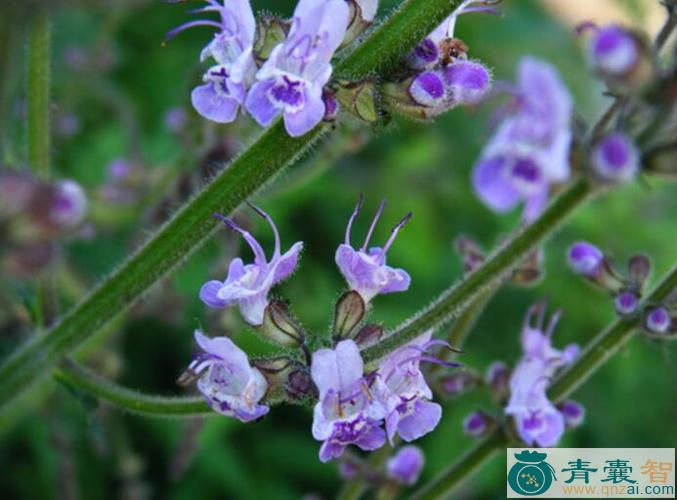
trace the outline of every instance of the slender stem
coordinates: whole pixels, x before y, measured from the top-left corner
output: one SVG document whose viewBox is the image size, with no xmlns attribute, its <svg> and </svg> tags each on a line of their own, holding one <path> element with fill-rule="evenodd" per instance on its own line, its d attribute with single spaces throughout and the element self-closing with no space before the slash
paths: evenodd
<svg viewBox="0 0 677 500">
<path fill-rule="evenodd" d="M 17 349 L 0 367 L 0 407 L 4 406 L 40 377 L 46 376 L 53 365 L 135 301 L 159 279 L 172 270 L 204 242 L 214 229 L 216 222 L 211 215 L 215 212 L 228 214 L 311 148 L 329 127 L 321 126 L 300 138 L 289 137 L 279 121 L 258 138 L 254 143 L 189 201 L 128 260 L 112 274 L 101 282 L 82 302 L 64 316 L 61 321 L 43 335 L 35 337 Z M 458 2 L 447 0 L 407 0 L 400 9 L 351 53 L 346 56 L 336 67 L 337 74 L 363 75 L 381 70 L 397 57 L 401 57 L 419 42 L 422 34 L 430 31 L 448 15 Z M 387 30 L 393 33 L 381 33 Z"/>
<path fill-rule="evenodd" d="M 665 22 L 654 41 L 654 48 L 658 51 L 660 51 L 670 36 L 677 25 L 677 3 L 671 0 L 665 4 L 667 12 L 667 17 Z"/>
<path fill-rule="evenodd" d="M 174 417 L 185 417 L 214 414 L 202 397 L 169 397 L 153 396 L 134 391 L 111 382 L 95 374 L 89 370 L 70 361 L 64 361 L 55 372 L 55 379 L 85 391 L 107 402 L 132 413 L 149 416 Z"/>
<path fill-rule="evenodd" d="M 524 228 L 506 244 L 501 247 L 466 278 L 443 292 L 431 305 L 399 327 L 381 342 L 364 350 L 362 354 L 365 362 L 372 363 L 419 336 L 426 331 L 440 326 L 467 308 L 471 301 L 484 292 L 495 286 L 539 244 L 548 236 L 555 232 L 563 221 L 595 191 L 585 179 L 579 178 L 572 182 L 536 221 Z"/>
<path fill-rule="evenodd" d="M 639 326 L 639 318 L 628 320 L 618 319 L 595 337 L 588 345 L 581 357 L 564 373 L 554 382 L 549 391 L 549 398 L 556 402 L 560 401 L 567 397 L 601 367 L 628 341 Z M 448 498 L 455 487 L 462 481 L 473 473 L 497 451 L 506 445 L 507 439 L 504 432 L 498 429 L 457 462 L 412 496 L 418 500 L 427 499 Z M 675 266 L 660 282 L 644 301 L 644 305 L 662 302 L 677 286 L 677 266 Z"/>
<path fill-rule="evenodd" d="M 429 483 L 421 488 L 412 495 L 411 499 L 422 500 L 432 500 L 446 498 L 450 498 L 450 492 L 462 482 L 474 473 L 508 442 L 503 433 L 496 429 L 486 438 L 469 451 L 448 469 L 443 472 Z"/>
<path fill-rule="evenodd" d="M 555 381 L 548 391 L 551 400 L 558 402 L 566 398 L 589 378 L 600 367 L 622 347 L 633 335 L 639 326 L 638 321 L 635 317 L 634 319 L 618 319 L 594 339 L 587 347 L 575 364 Z M 675 266 L 647 298 L 645 303 L 659 303 L 667 298 L 670 293 L 677 288 L 677 266 Z"/>
<path fill-rule="evenodd" d="M 49 131 L 50 119 L 50 51 L 51 27 L 47 9 L 41 9 L 30 22 L 28 34 L 27 75 L 27 131 L 28 163 L 37 176 L 46 180 L 50 174 L 50 135 Z"/>
</svg>

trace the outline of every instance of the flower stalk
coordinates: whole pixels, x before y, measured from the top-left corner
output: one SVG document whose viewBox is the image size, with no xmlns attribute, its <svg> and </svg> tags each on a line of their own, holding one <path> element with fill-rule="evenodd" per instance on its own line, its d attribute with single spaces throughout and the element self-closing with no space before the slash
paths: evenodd
<svg viewBox="0 0 677 500">
<path fill-rule="evenodd" d="M 132 304 L 158 280 L 172 270 L 205 241 L 213 231 L 216 223 L 210 214 L 217 213 L 230 214 L 242 203 L 308 151 L 330 127 L 326 125 L 319 126 L 298 139 L 287 136 L 283 124 L 279 121 L 264 133 L 235 160 L 189 201 L 128 260 L 95 288 L 83 301 L 70 311 L 50 330 L 21 346 L 0 365 L 0 408 L 19 395 L 34 382 L 45 376 L 58 361 Z M 356 78 L 386 70 L 392 62 L 403 56 L 450 13 L 459 2 L 446 0 L 408 0 L 385 22 L 339 62 L 335 69 L 337 75 Z"/>
</svg>

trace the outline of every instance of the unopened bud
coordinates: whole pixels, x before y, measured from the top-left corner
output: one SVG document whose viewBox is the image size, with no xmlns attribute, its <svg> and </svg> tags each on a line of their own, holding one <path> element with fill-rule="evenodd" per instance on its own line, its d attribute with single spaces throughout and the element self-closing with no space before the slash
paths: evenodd
<svg viewBox="0 0 677 500">
<path fill-rule="evenodd" d="M 417 446 L 411 445 L 401 447 L 394 456 L 387 461 L 386 468 L 387 476 L 391 479 L 399 483 L 406 485 L 411 485 L 415 484 L 419 477 L 425 461 L 423 453 Z"/>
<path fill-rule="evenodd" d="M 452 97 L 455 103 L 470 105 L 475 105 L 482 101 L 487 94 L 491 87 L 491 75 L 488 69 L 483 65 L 474 61 L 462 60 L 458 60 L 447 66 L 441 71 L 446 85 L 447 91 Z"/>
<path fill-rule="evenodd" d="M 376 105 L 374 83 L 370 80 L 363 80 L 358 82 L 339 82 L 335 95 L 337 99 L 344 109 L 350 112 L 362 120 L 369 122 L 376 122 L 378 115 Z"/>
<path fill-rule="evenodd" d="M 479 378 L 472 373 L 466 370 L 457 370 L 448 375 L 440 377 L 437 382 L 439 392 L 445 396 L 454 398 L 460 396 L 478 385 L 480 382 Z"/>
<path fill-rule="evenodd" d="M 287 347 L 297 346 L 303 343 L 304 339 L 303 331 L 299 324 L 292 318 L 285 303 L 281 301 L 273 299 L 269 303 L 265 310 L 263 324 L 256 329 L 265 337 L 276 344 Z"/>
<path fill-rule="evenodd" d="M 338 115 L 339 105 L 334 93 L 326 89 L 324 89 L 322 97 L 325 107 L 324 121 L 331 122 L 335 121 Z"/>
<path fill-rule="evenodd" d="M 628 272 L 630 281 L 639 289 L 641 289 L 648 278 L 651 270 L 651 260 L 646 254 L 636 254 L 631 257 L 628 262 Z"/>
<path fill-rule="evenodd" d="M 384 336 L 385 332 L 383 326 L 376 324 L 367 324 L 355 335 L 354 340 L 358 345 L 362 349 L 372 345 L 379 341 Z"/>
<path fill-rule="evenodd" d="M 506 364 L 500 361 L 495 361 L 488 367 L 486 375 L 486 382 L 490 389 L 493 396 L 496 401 L 500 401 L 508 395 L 509 391 L 510 370 L 508 368 Z"/>
<path fill-rule="evenodd" d="M 87 199 L 83 190 L 79 184 L 71 180 L 65 180 L 55 184 L 50 217 L 57 226 L 67 229 L 73 228 L 79 225 L 84 220 L 87 210 Z"/>
<path fill-rule="evenodd" d="M 672 320 L 669 311 L 664 306 L 660 306 L 649 310 L 647 310 L 644 323 L 649 332 L 661 335 L 670 332 Z"/>
<path fill-rule="evenodd" d="M 485 413 L 481 411 L 475 411 L 466 417 L 463 423 L 463 431 L 465 435 L 472 437 L 480 437 L 486 434 L 493 424 L 493 419 Z"/>
<path fill-rule="evenodd" d="M 596 175 L 603 180 L 611 182 L 627 182 L 633 179 L 636 175 L 639 169 L 639 154 L 632 140 L 625 134 L 621 132 L 615 132 L 606 136 L 593 148 L 591 162 Z"/>
<path fill-rule="evenodd" d="M 589 277 L 595 277 L 600 271 L 604 263 L 604 255 L 600 249 L 593 245 L 584 241 L 580 241 L 571 246 L 568 255 L 568 261 L 571 268 L 577 273 Z"/>
<path fill-rule="evenodd" d="M 632 290 L 623 290 L 614 298 L 614 307 L 618 314 L 622 316 L 629 316 L 634 314 L 637 310 L 639 303 L 639 296 Z"/>
<path fill-rule="evenodd" d="M 558 405 L 558 408 L 564 419 L 566 427 L 571 429 L 579 426 L 583 423 L 585 416 L 585 408 L 579 403 L 575 401 L 567 400 Z"/>
<path fill-rule="evenodd" d="M 352 290 L 343 294 L 339 299 L 336 305 L 335 311 L 333 331 L 335 339 L 345 339 L 351 337 L 355 329 L 363 319 L 366 311 L 366 304 L 358 292 Z"/>
</svg>

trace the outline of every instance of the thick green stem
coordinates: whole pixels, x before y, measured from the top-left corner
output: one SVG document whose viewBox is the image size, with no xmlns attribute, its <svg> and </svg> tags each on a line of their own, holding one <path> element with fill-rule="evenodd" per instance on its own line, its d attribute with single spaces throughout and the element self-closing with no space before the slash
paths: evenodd
<svg viewBox="0 0 677 500">
<path fill-rule="evenodd" d="M 497 430 L 493 432 L 486 438 L 469 451 L 448 469 L 412 495 L 412 499 L 421 500 L 433 500 L 446 498 L 450 498 L 450 492 L 462 482 L 474 473 L 496 453 L 505 445 L 507 441 L 503 433 Z"/>
<path fill-rule="evenodd" d="M 544 239 L 556 231 L 560 224 L 594 191 L 585 179 L 580 178 L 572 182 L 536 221 L 526 227 L 484 261 L 482 265 L 460 282 L 446 290 L 429 306 L 417 315 L 403 324 L 381 342 L 362 351 L 366 362 L 372 363 L 419 336 L 426 331 L 440 326 L 464 310 L 475 298 L 493 288 L 527 256 L 528 252 L 544 241 Z"/>
<path fill-rule="evenodd" d="M 47 10 L 43 9 L 35 15 L 29 24 L 28 38 L 27 69 L 27 135 L 28 163 L 37 176 L 43 179 L 49 178 L 50 172 L 50 135 L 49 131 L 50 119 L 50 51 L 51 27 Z"/>
<path fill-rule="evenodd" d="M 247 149 L 179 210 L 175 216 L 161 228 L 127 261 L 111 275 L 105 279 L 77 306 L 63 317 L 61 321 L 43 335 L 35 337 L 15 351 L 0 367 L 0 408 L 24 391 L 29 385 L 48 373 L 58 361 L 136 300 L 158 280 L 179 264 L 209 236 L 216 224 L 211 215 L 216 212 L 228 214 L 313 146 L 328 127 L 321 126 L 300 138 L 290 138 L 279 121 L 265 132 Z M 459 1 L 441 0 L 408 0 L 395 14 L 341 61 L 335 69 L 337 74 L 363 76 L 371 72 L 379 72 L 418 43 L 422 34 L 430 31 L 446 17 Z"/>
<path fill-rule="evenodd" d="M 213 415 L 214 413 L 201 397 L 171 397 L 151 396 L 119 386 L 74 363 L 66 361 L 55 370 L 55 378 L 80 390 L 84 390 L 108 403 L 132 413 L 150 416 L 173 417 L 185 417 L 207 415 Z"/>
<path fill-rule="evenodd" d="M 567 397 L 601 367 L 629 340 L 640 325 L 638 317 L 630 320 L 618 319 L 593 339 L 576 362 L 555 381 L 548 392 L 551 400 L 558 402 Z M 453 489 L 466 478 L 471 475 L 495 453 L 506 445 L 506 438 L 504 433 L 497 429 L 457 462 L 427 485 L 414 494 L 413 498 L 430 500 L 441 498 L 449 498 Z M 645 300 L 644 305 L 662 302 L 677 286 L 677 265 L 667 274 Z"/>
</svg>

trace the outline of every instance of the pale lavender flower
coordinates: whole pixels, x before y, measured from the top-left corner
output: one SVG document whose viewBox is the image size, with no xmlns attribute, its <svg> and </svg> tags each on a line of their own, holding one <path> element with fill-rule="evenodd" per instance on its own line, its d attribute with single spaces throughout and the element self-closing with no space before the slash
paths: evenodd
<svg viewBox="0 0 677 500">
<path fill-rule="evenodd" d="M 397 350 L 384 359 L 379 366 L 374 391 L 386 409 L 386 431 L 391 444 L 397 433 L 405 442 L 411 442 L 432 431 L 440 421 L 443 407 L 431 401 L 433 395 L 420 368 L 421 361 L 428 361 L 450 366 L 455 364 L 443 362 L 427 354 L 427 349 L 432 345 L 437 345 L 443 341 L 431 341 L 432 331 L 428 331 L 410 343 Z"/>
<path fill-rule="evenodd" d="M 399 483 L 410 486 L 416 483 L 424 466 L 425 458 L 423 452 L 418 446 L 411 445 L 401 447 L 393 457 L 389 458 L 386 464 L 386 471 L 389 478 Z"/>
<path fill-rule="evenodd" d="M 217 12 L 221 21 L 202 20 L 185 23 L 168 33 L 167 38 L 172 37 L 184 30 L 196 26 L 211 26 L 219 30 L 212 40 L 203 50 L 200 57 L 203 62 L 210 56 L 218 63 L 209 69 L 203 76 L 204 84 L 197 87 L 191 93 L 192 103 L 197 112 L 209 120 L 221 123 L 227 123 L 235 120 L 240 105 L 244 103 L 247 89 L 253 82 L 256 69 L 253 53 L 256 23 L 249 0 L 224 0 L 222 5 L 216 0 L 205 0 L 208 6 L 193 12 Z"/>
<path fill-rule="evenodd" d="M 312 379 L 319 391 L 319 400 L 314 409 L 312 432 L 314 438 L 323 442 L 319 454 L 320 461 L 325 462 L 341 456 L 347 446 L 353 444 L 364 450 L 374 450 L 385 444 L 385 433 L 381 427 L 381 421 L 384 415 L 384 409 L 380 403 L 371 397 L 368 384 L 364 377 L 364 364 L 357 346 L 353 340 L 345 340 L 338 343 L 334 349 L 321 349 L 312 354 L 311 373 Z"/>
<path fill-rule="evenodd" d="M 227 337 L 209 338 L 196 329 L 195 338 L 203 352 L 197 355 L 194 361 L 189 365 L 189 372 L 192 376 L 197 377 L 197 386 L 209 405 L 217 412 L 227 416 L 232 416 L 243 422 L 247 422 L 260 418 L 269 412 L 269 406 L 258 404 L 267 392 L 268 384 L 265 378 L 259 370 L 251 366 L 245 352 L 240 349 Z"/>
<path fill-rule="evenodd" d="M 585 276 L 592 277 L 598 275 L 604 264 L 604 254 L 599 248 L 585 241 L 579 241 L 571 246 L 568 253 L 568 262 L 571 268 L 577 273 Z"/>
<path fill-rule="evenodd" d="M 668 311 L 665 307 L 660 306 L 652 309 L 646 315 L 645 324 L 649 331 L 658 334 L 663 334 L 669 332 L 672 320 Z"/>
<path fill-rule="evenodd" d="M 519 203 L 524 202 L 523 220 L 529 222 L 535 219 L 544 209 L 547 203 L 551 184 L 565 181 L 570 176 L 569 153 L 571 138 L 570 123 L 572 112 L 572 101 L 555 68 L 548 63 L 526 56 L 519 64 L 517 85 L 514 90 L 516 110 L 504 119 L 485 148 L 473 174 L 473 186 L 480 199 L 495 212 L 502 213 L 509 211 Z"/>
<path fill-rule="evenodd" d="M 224 308 L 238 304 L 241 313 L 246 322 L 257 327 L 263 323 L 265 310 L 268 304 L 268 294 L 271 288 L 291 275 L 295 268 L 303 246 L 302 242 L 296 242 L 286 253 L 282 254 L 279 234 L 275 225 L 269 215 L 257 207 L 253 207 L 259 215 L 269 223 L 273 231 L 275 240 L 274 251 L 269 262 L 260 244 L 250 233 L 240 227 L 231 220 L 224 217 L 218 216 L 228 228 L 242 235 L 254 253 L 254 263 L 245 265 L 240 257 L 235 259 L 230 263 L 227 277 L 225 281 L 212 280 L 203 285 L 200 291 L 200 299 L 208 306 L 214 308 Z"/>
<path fill-rule="evenodd" d="M 360 198 L 349 220 L 346 230 L 344 243 L 338 247 L 335 258 L 337 265 L 351 288 L 359 293 L 365 302 L 369 302 L 375 295 L 406 291 L 409 287 L 411 279 L 408 273 L 402 269 L 397 269 L 386 265 L 386 255 L 400 230 L 412 216 L 409 212 L 392 230 L 390 236 L 383 247 L 368 247 L 372 234 L 385 206 L 385 200 L 383 200 L 373 220 L 363 244 L 357 249 L 353 248 L 350 241 L 351 229 L 353 223 L 360 211 L 363 198 Z"/>
<path fill-rule="evenodd" d="M 82 223 L 85 218 L 87 211 L 87 198 L 85 193 L 81 186 L 76 182 L 72 180 L 65 180 L 58 182 L 55 186 L 55 193 L 50 212 L 50 217 L 57 225 L 69 228 L 75 227 Z"/>
<path fill-rule="evenodd" d="M 519 437 L 530 446 L 550 447 L 556 445 L 564 432 L 565 426 L 564 416 L 547 398 L 546 390 L 557 370 L 572 363 L 579 353 L 578 345 L 571 344 L 561 351 L 551 347 L 551 336 L 559 317 L 558 312 L 553 316 L 546 330 L 542 329 L 545 310 L 544 304 L 538 304 L 529 309 L 522 333 L 523 357 L 516 367 L 510 379 L 510 387 L 511 395 L 505 413 L 513 417 Z M 537 318 L 535 326 L 531 325 L 535 316 Z"/>
<path fill-rule="evenodd" d="M 567 400 L 558 405 L 559 412 L 560 411 L 564 418 L 566 427 L 571 429 L 580 426 L 583 422 L 585 418 L 585 408 L 579 403 L 572 400 Z"/>
<path fill-rule="evenodd" d="M 620 76 L 629 72 L 637 63 L 641 55 L 641 51 L 638 45 L 636 38 L 629 32 L 620 26 L 614 25 L 610 25 L 597 29 L 590 41 L 588 47 L 588 58 L 593 68 L 603 73 L 616 76 Z"/>
<path fill-rule="evenodd" d="M 285 41 L 274 48 L 269 58 L 256 74 L 256 82 L 249 91 L 246 101 L 246 108 L 260 125 L 268 127 L 278 115 L 283 114 L 285 127 L 290 136 L 297 137 L 302 136 L 318 125 L 325 115 L 325 104 L 322 98 L 323 87 L 328 82 L 332 72 L 331 58 L 343 39 L 347 29 L 349 10 L 347 3 L 343 0 L 300 0 L 295 10 L 291 29 Z"/>
<path fill-rule="evenodd" d="M 592 165 L 596 174 L 604 180 L 619 182 L 626 182 L 632 179 L 636 175 L 639 168 L 639 153 L 632 140 L 625 134 L 621 132 L 615 132 L 606 136 L 593 148 L 591 159 Z"/>
</svg>

